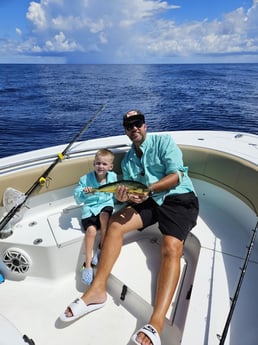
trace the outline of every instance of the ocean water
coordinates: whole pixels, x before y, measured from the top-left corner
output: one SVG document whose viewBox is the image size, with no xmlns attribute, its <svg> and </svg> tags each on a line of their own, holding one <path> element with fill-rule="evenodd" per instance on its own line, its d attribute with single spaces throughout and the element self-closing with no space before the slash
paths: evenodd
<svg viewBox="0 0 258 345">
<path fill-rule="evenodd" d="M 0 157 L 2 157 L 49 146 L 69 143 L 94 113 L 105 103 L 105 108 L 99 115 L 80 139 L 81 140 L 124 134 L 122 126 L 122 114 L 135 107 L 145 113 L 149 131 L 178 130 L 223 130 L 258 134 L 258 64 L 209 64 L 175 65 L 25 65 L 3 64 L 0 67 Z"/>
</svg>

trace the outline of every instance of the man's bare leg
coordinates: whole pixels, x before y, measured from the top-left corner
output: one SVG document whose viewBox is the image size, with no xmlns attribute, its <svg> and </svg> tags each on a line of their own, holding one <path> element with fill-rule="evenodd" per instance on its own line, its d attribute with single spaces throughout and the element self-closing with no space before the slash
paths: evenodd
<svg viewBox="0 0 258 345">
<path fill-rule="evenodd" d="M 107 229 L 110 216 L 109 217 L 109 213 L 105 212 L 101 212 L 99 217 L 100 217 L 100 248 L 102 248 L 103 244 Z"/>
<path fill-rule="evenodd" d="M 86 304 L 97 303 L 103 303 L 106 299 L 106 286 L 109 275 L 120 253 L 123 242 L 123 237 L 126 233 L 140 228 L 143 226 L 141 218 L 134 210 L 135 209 L 129 207 L 125 209 L 117 214 L 112 215 L 108 229 L 105 238 L 96 275 L 91 285 L 87 291 L 81 297 Z M 70 309 L 68 308 L 65 313 L 66 313 L 67 317 L 72 316 Z"/>
<path fill-rule="evenodd" d="M 164 322 L 166 315 L 174 294 L 178 281 L 180 274 L 180 262 L 182 254 L 183 248 L 183 242 L 171 236 L 164 236 L 162 244 L 161 262 L 159 274 L 157 283 L 156 292 L 156 296 L 154 308 L 153 313 L 151 317 L 149 322 L 157 331 L 160 335 L 164 326 Z M 152 343 L 148 337 L 142 333 L 139 333 L 137 337 L 138 342 L 143 345 L 152 345 Z"/>
</svg>

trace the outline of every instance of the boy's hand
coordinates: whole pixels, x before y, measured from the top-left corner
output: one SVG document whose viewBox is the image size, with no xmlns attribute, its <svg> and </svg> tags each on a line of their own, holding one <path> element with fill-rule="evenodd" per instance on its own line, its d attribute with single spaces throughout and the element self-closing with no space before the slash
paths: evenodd
<svg viewBox="0 0 258 345">
<path fill-rule="evenodd" d="M 89 187 L 85 187 L 83 190 L 84 193 L 94 193 L 92 191 L 92 187 L 88 186 Z"/>
</svg>

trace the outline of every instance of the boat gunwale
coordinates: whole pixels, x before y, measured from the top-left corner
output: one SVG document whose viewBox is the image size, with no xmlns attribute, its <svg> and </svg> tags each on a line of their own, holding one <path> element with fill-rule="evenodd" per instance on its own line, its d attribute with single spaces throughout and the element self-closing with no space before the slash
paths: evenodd
<svg viewBox="0 0 258 345">
<path fill-rule="evenodd" d="M 195 178 L 206 181 L 216 185 L 230 192 L 235 195 L 243 201 L 258 215 L 258 204 L 257 193 L 258 195 L 257 176 L 258 168 L 256 164 L 237 154 L 233 154 L 215 147 L 204 147 L 202 141 L 200 145 L 195 142 L 192 144 L 178 144 L 183 153 L 185 165 L 189 167 L 189 176 Z M 101 140 L 97 139 L 87 142 L 78 142 L 76 146 L 62 162 L 58 164 L 50 176 L 52 181 L 44 188 L 40 188 L 39 193 L 43 193 L 53 189 L 75 184 L 80 176 L 92 169 L 92 163 L 94 155 L 99 148 L 103 147 L 103 143 L 107 144 L 107 140 Z M 39 154 L 33 159 L 29 159 L 24 162 L 20 162 L 7 165 L 0 170 L 1 185 L 0 188 L 0 195 L 2 196 L 6 188 L 11 186 L 23 192 L 28 188 L 30 183 L 37 179 L 49 163 L 50 164 L 57 154 L 39 155 L 40 151 L 32 151 L 31 154 Z M 118 136 L 120 142 L 113 145 L 109 143 L 108 147 L 114 150 L 114 152 L 119 159 L 115 160 L 114 170 L 121 176 L 121 169 L 120 164 L 122 156 L 130 147 L 125 136 Z M 73 173 L 73 180 L 66 181 L 71 170 L 74 163 L 76 168 L 76 173 Z M 84 149 L 82 147 L 90 142 L 90 145 Z M 169 132 L 171 136 L 175 133 Z M 111 139 L 116 137 L 105 138 Z M 64 171 L 67 167 L 67 172 Z"/>
</svg>

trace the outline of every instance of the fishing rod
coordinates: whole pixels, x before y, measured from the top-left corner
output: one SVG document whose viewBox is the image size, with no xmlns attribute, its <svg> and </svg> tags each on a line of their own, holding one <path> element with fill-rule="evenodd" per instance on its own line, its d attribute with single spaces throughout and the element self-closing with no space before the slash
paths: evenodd
<svg viewBox="0 0 258 345">
<path fill-rule="evenodd" d="M 240 290 L 244 277 L 251 253 L 254 244 L 257 231 L 258 223 L 257 223 L 252 235 L 251 238 L 248 248 L 243 267 L 242 267 L 240 276 L 231 305 L 226 322 L 224 328 L 222 335 L 218 337 L 220 340 L 219 345 L 224 345 L 227 334 L 229 327 L 233 314 L 236 304 Z"/>
<path fill-rule="evenodd" d="M 94 114 L 87 122 L 81 130 L 77 133 L 73 139 L 65 148 L 62 152 L 57 154 L 57 157 L 54 161 L 45 171 L 32 185 L 25 193 L 24 196 L 24 200 L 20 203 L 19 204 L 14 206 L 3 218 L 0 222 L 0 234 L 2 233 L 1 232 L 13 217 L 20 209 L 25 203 L 29 196 L 34 192 L 37 187 L 44 185 L 49 174 L 54 168 L 58 163 L 65 159 L 65 156 L 71 147 L 78 139 L 89 127 L 98 115 L 102 112 L 106 105 L 107 104 L 103 104 Z"/>
</svg>

